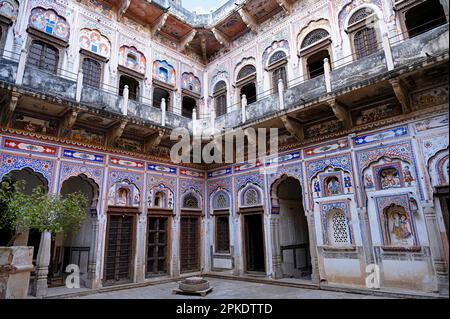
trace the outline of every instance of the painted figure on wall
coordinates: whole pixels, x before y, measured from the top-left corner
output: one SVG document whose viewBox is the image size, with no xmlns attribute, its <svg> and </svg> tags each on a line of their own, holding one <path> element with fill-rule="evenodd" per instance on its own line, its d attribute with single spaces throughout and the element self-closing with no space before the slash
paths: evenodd
<svg viewBox="0 0 450 319">
<path fill-rule="evenodd" d="M 352 184 L 351 178 L 349 174 L 347 173 L 345 173 L 344 178 L 344 185 L 347 191 L 347 192 L 351 192 Z"/>
<path fill-rule="evenodd" d="M 387 209 L 387 219 L 389 235 L 391 245 L 412 245 L 414 244 L 411 225 L 408 214 L 403 207 L 394 205 Z"/>
<path fill-rule="evenodd" d="M 370 174 L 366 173 L 364 176 L 364 183 L 366 188 L 368 189 L 372 189 L 374 186 L 373 179 L 372 181 L 372 176 Z"/>
<path fill-rule="evenodd" d="M 340 185 L 339 179 L 336 177 L 329 177 L 326 184 L 328 192 L 327 195 L 328 196 L 332 196 L 341 194 Z"/>
<path fill-rule="evenodd" d="M 108 39 L 102 35 L 101 35 L 99 31 L 95 30 L 86 29 L 82 29 L 80 32 L 80 46 L 84 49 L 104 57 L 109 58 L 110 53 L 111 49 L 111 45 Z"/>
<path fill-rule="evenodd" d="M 10 19 L 10 20 L 14 20 L 17 15 L 18 11 L 18 5 L 15 1 L 11 0 L 2 0 L 4 1 L 0 1 L 0 15 L 4 16 Z"/>
<path fill-rule="evenodd" d="M 30 17 L 29 25 L 34 28 L 45 33 L 66 41 L 68 40 L 70 27 L 63 17 L 58 16 L 55 11 L 51 10 L 46 10 L 42 8 L 36 8 L 32 10 Z"/>
<path fill-rule="evenodd" d="M 320 184 L 317 178 L 316 177 L 313 181 L 313 185 L 315 196 L 318 197 L 320 196 L 321 189 Z"/>
<path fill-rule="evenodd" d="M 119 206 L 128 206 L 128 190 L 122 187 L 118 189 L 117 194 L 117 200 L 116 204 Z"/>
<path fill-rule="evenodd" d="M 387 169 L 383 169 L 380 173 L 380 179 L 381 189 L 386 189 L 396 187 L 401 187 L 401 184 L 399 174 L 397 169 L 393 168 L 385 168 Z"/>
<path fill-rule="evenodd" d="M 404 180 L 407 185 L 408 186 L 412 186 L 412 183 L 415 179 L 413 177 L 409 166 L 405 166 L 404 169 Z"/>
</svg>

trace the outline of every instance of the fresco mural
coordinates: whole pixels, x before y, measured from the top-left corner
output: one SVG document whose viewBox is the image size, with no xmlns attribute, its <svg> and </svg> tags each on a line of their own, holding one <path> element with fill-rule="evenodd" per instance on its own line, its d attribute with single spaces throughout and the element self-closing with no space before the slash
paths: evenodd
<svg viewBox="0 0 450 319">
<path fill-rule="evenodd" d="M 146 69 L 146 59 L 143 53 L 139 51 L 133 46 L 130 47 L 125 45 L 119 48 L 119 64 L 132 70 L 145 75 Z"/>
<path fill-rule="evenodd" d="M 174 86 L 176 85 L 176 72 L 173 66 L 168 63 L 167 61 L 163 60 L 155 60 L 153 63 L 153 78 L 167 84 Z"/>
<path fill-rule="evenodd" d="M 13 21 L 16 19 L 18 12 L 19 5 L 17 1 L 13 0 L 0 0 L 0 15 L 1 15 Z"/>
<path fill-rule="evenodd" d="M 188 90 L 193 92 L 196 93 L 201 94 L 201 83 L 198 77 L 197 77 L 192 73 L 183 73 L 182 76 L 182 89 Z"/>
<path fill-rule="evenodd" d="M 29 26 L 34 28 L 47 34 L 55 37 L 67 42 L 69 38 L 70 34 L 70 27 L 64 18 L 58 15 L 54 10 L 51 9 L 47 10 L 39 7 L 32 10 L 29 20 Z"/>
<path fill-rule="evenodd" d="M 111 44 L 108 38 L 104 36 L 98 31 L 94 29 L 88 29 L 87 28 L 80 30 L 79 40 L 80 42 L 80 47 L 95 54 L 99 55 L 106 58 L 109 58 L 111 53 Z"/>
</svg>

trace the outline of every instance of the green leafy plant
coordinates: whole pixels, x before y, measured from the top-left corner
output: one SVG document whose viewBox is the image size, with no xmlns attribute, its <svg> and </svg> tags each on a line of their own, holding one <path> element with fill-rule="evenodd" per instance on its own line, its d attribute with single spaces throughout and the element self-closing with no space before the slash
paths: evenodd
<svg viewBox="0 0 450 319">
<path fill-rule="evenodd" d="M 53 236 L 62 231 L 65 233 L 78 230 L 86 216 L 88 201 L 87 197 L 80 192 L 76 192 L 66 195 L 48 194 L 40 187 L 34 189 L 31 195 L 24 194 L 24 182 L 13 182 L 9 179 L 3 179 L 0 189 L 0 207 L 1 211 L 0 224 L 0 228 L 7 227 L 17 230 L 15 236 L 9 241 L 9 246 L 22 231 L 33 228 L 41 232 L 45 231 L 50 232 Z"/>
</svg>

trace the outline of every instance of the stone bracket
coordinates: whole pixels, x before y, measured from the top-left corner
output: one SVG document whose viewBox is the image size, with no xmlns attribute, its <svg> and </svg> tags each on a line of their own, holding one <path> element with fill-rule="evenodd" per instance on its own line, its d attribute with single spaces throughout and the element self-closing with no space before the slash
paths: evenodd
<svg viewBox="0 0 450 319">
<path fill-rule="evenodd" d="M 158 19 L 155 25 L 150 29 L 152 37 L 156 35 L 156 33 L 160 31 L 163 27 L 164 26 L 167 19 L 169 15 L 169 14 L 168 10 L 167 12 L 163 13 Z"/>
<path fill-rule="evenodd" d="M 155 147 L 159 145 L 161 141 L 163 136 L 164 136 L 164 132 L 163 131 L 159 131 L 149 136 L 144 144 L 144 152 L 146 153 L 150 153 L 151 150 Z"/>
<path fill-rule="evenodd" d="M 304 140 L 304 129 L 303 124 L 299 122 L 299 121 L 287 115 L 285 115 L 281 117 L 281 119 L 287 131 L 300 142 Z"/>
<path fill-rule="evenodd" d="M 131 3 L 131 0 L 121 0 L 119 7 L 118 5 L 117 17 L 118 21 L 120 21 L 128 9 Z"/>
<path fill-rule="evenodd" d="M 17 92 L 13 91 L 9 100 L 7 103 L 2 115 L 2 119 L 1 124 L 4 125 L 8 125 L 14 113 L 21 96 L 21 94 Z"/>
<path fill-rule="evenodd" d="M 123 120 L 122 119 L 119 125 L 114 127 L 115 128 L 111 128 L 107 135 L 107 144 L 108 146 L 112 146 L 117 140 L 117 139 L 121 137 L 125 128 L 128 123 L 128 120 L 126 119 Z"/>
<path fill-rule="evenodd" d="M 346 129 L 350 129 L 352 126 L 352 122 L 350 114 L 348 108 L 335 99 L 328 99 L 327 104 L 332 108 L 333 112 L 337 119 L 343 123 Z"/>
<path fill-rule="evenodd" d="M 213 33 L 217 41 L 222 45 L 226 47 L 229 47 L 230 45 L 230 41 L 227 36 L 226 36 L 214 27 L 211 30 Z"/>
<path fill-rule="evenodd" d="M 399 102 L 401 105 L 403 113 L 407 113 L 411 112 L 411 104 L 409 94 L 407 89 L 403 82 L 402 82 L 400 78 L 396 78 L 394 79 L 390 79 L 389 81 Z"/>
<path fill-rule="evenodd" d="M 238 11 L 238 12 L 241 17 L 243 21 L 247 26 L 253 33 L 256 33 L 258 28 L 258 25 L 256 21 L 247 11 L 242 8 L 241 7 Z"/>
<path fill-rule="evenodd" d="M 279 5 L 284 10 L 287 15 L 290 15 L 292 12 L 292 5 L 287 2 L 289 1 L 285 0 L 276 0 L 276 1 Z"/>
<path fill-rule="evenodd" d="M 189 33 L 181 40 L 180 45 L 180 51 L 184 51 L 187 47 L 189 47 L 190 42 L 192 41 L 197 33 L 198 32 L 194 29 Z"/>
<path fill-rule="evenodd" d="M 62 137 L 66 137 L 73 127 L 76 121 L 79 114 L 80 110 L 76 109 L 71 109 L 64 115 L 61 123 L 60 128 L 59 136 Z"/>
</svg>

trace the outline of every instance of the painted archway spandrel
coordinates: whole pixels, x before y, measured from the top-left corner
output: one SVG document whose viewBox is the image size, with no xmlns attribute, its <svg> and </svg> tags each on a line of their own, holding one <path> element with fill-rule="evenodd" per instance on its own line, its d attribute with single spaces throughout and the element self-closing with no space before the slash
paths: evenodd
<svg viewBox="0 0 450 319">
<path fill-rule="evenodd" d="M 66 162 L 62 162 L 61 168 L 60 179 L 61 184 L 70 177 L 74 177 L 83 174 L 92 179 L 96 182 L 99 187 L 101 187 L 103 180 L 103 175 L 104 169 L 101 167 L 89 165 L 84 165 Z"/>
</svg>

